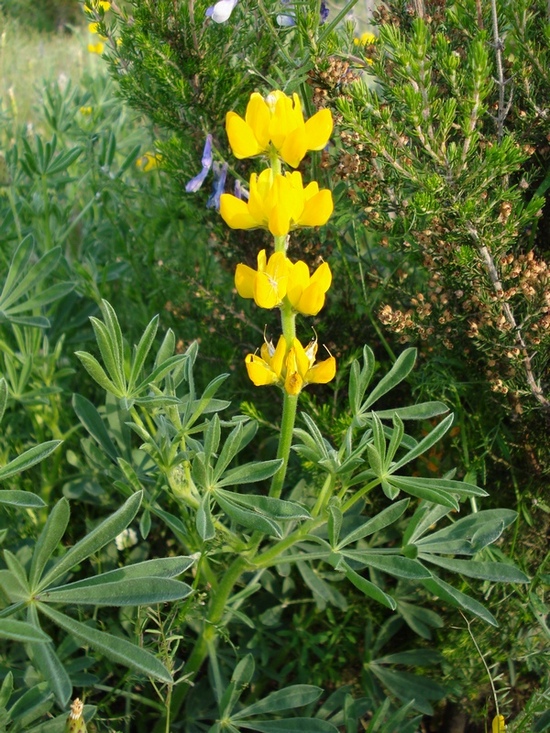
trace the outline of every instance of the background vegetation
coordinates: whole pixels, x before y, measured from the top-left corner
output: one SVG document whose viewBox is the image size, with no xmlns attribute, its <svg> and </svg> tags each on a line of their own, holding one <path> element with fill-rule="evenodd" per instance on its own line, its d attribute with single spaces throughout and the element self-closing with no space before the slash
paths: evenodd
<svg viewBox="0 0 550 733">
<path fill-rule="evenodd" d="M 303 693 L 304 708 L 319 731 L 329 719 L 341 730 L 484 730 L 498 703 L 512 732 L 550 729 L 547 605 L 549 431 L 550 275 L 547 237 L 549 53 L 547 6 L 544 0 L 455 4 L 432 0 L 380 4 L 371 18 L 358 3 L 331 3 L 328 21 L 322 24 L 317 0 L 293 3 L 296 26 L 279 27 L 280 2 L 239 3 L 227 24 L 204 21 L 207 2 L 135 1 L 106 10 L 95 4 L 51 3 L 33 4 L 4 0 L 0 17 L 0 248 L 4 287 L 1 298 L 2 466 L 39 445 L 43 447 L 3 477 L 3 489 L 33 491 L 49 510 L 15 493 L 0 517 L 5 554 L 0 579 L 4 619 L 18 597 L 7 574 L 30 571 L 48 516 L 62 516 L 65 497 L 73 507 L 65 538 L 45 564 L 45 574 L 114 510 L 119 513 L 105 544 L 91 547 L 92 574 L 83 554 L 62 580 L 73 581 L 155 558 L 175 558 L 195 552 L 177 478 L 148 445 L 145 432 L 132 436 L 125 423 L 137 421 L 85 371 L 75 352 L 99 353 L 89 316 L 109 322 L 108 300 L 124 334 L 126 363 L 152 317 L 159 314 L 153 369 L 170 357 L 176 384 L 198 400 L 222 371 L 231 374 L 204 419 L 222 410 L 226 433 L 246 417 L 256 419 L 260 431 L 236 462 L 269 461 L 275 454 L 280 405 L 272 393 L 250 390 L 241 360 L 260 343 L 265 326 L 232 289 L 235 263 L 253 264 L 268 235 L 228 230 L 209 203 L 211 179 L 193 195 L 184 186 L 198 172 L 206 133 L 213 134 L 216 161 L 229 163 L 228 188 L 246 182 L 255 162 L 231 160 L 224 131 L 225 111 L 243 112 L 251 91 L 298 91 L 309 115 L 328 105 L 337 121 L 329 149 L 313 157 L 306 174 L 333 190 L 336 208 L 327 228 L 295 232 L 290 256 L 330 262 L 335 280 L 327 308 L 312 324 L 340 364 L 336 383 L 304 395 L 302 406 L 327 440 L 338 447 L 353 414 L 348 406 L 350 365 L 368 343 L 378 360 L 375 380 L 388 372 L 406 346 L 418 348 L 418 363 L 376 409 L 442 401 L 456 414 L 452 428 L 409 466 L 412 477 L 453 477 L 485 488 L 488 497 L 467 499 L 470 511 L 517 511 L 514 524 L 505 513 L 489 530 L 476 561 L 514 563 L 530 580 L 509 585 L 461 574 L 452 581 L 459 592 L 477 598 L 499 623 L 494 628 L 474 605 L 461 617 L 449 596 L 439 600 L 416 580 L 391 579 L 377 568 L 366 571 L 370 580 L 399 601 L 396 611 L 374 603 L 355 586 L 343 586 L 335 569 L 302 563 L 297 572 L 272 567 L 244 608 L 238 595 L 221 627 L 217 665 L 203 666 L 174 730 L 211 730 L 229 696 L 236 711 L 287 685 L 315 685 L 327 691 L 320 707 Z M 28 628 L 5 627 L 2 643 L 0 699 L 5 730 L 64 730 L 68 689 L 75 688 L 96 711 L 89 730 L 150 730 L 166 711 L 166 689 L 147 656 L 138 674 L 82 644 L 78 630 L 51 616 L 41 625 L 54 641 L 55 655 L 46 655 Z M 182 576 L 195 591 L 159 585 L 156 598 L 178 602 L 91 609 L 57 597 L 72 619 L 154 652 L 171 671 L 188 658 L 209 601 L 208 572 Z M 324 470 L 306 450 L 291 459 L 288 486 L 317 486 Z M 163 450 L 171 445 L 172 427 L 143 402 L 143 427 Z M 399 546 L 404 521 L 377 534 L 369 548 Z M 441 419 L 435 413 L 406 428 L 417 441 L 435 429 Z M 90 20 L 98 21 L 106 58 L 88 52 Z M 208 546 L 215 575 L 227 569 L 221 543 Z M 127 497 L 144 487 L 146 499 L 137 521 L 127 530 L 137 510 Z M 387 498 L 373 495 L 367 507 L 373 516 L 387 508 Z M 153 383 L 166 400 L 170 380 Z M 368 19 L 375 37 L 359 40 Z M 292 498 L 307 504 L 308 494 L 293 490 Z"/>
</svg>

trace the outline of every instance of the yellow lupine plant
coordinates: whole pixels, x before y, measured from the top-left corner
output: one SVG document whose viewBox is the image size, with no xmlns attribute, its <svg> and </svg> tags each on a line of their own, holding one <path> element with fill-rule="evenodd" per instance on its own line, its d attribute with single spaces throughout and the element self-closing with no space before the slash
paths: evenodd
<svg viewBox="0 0 550 733">
<path fill-rule="evenodd" d="M 232 151 L 236 158 L 242 159 L 274 151 L 291 167 L 297 168 L 308 151 L 321 150 L 326 146 L 332 133 L 333 123 L 330 110 L 322 109 L 305 122 L 299 97 L 294 93 L 291 98 L 281 91 L 273 91 L 264 98 L 258 93 L 253 93 L 247 106 L 244 119 L 231 110 L 226 116 L 226 129 Z"/>
</svg>

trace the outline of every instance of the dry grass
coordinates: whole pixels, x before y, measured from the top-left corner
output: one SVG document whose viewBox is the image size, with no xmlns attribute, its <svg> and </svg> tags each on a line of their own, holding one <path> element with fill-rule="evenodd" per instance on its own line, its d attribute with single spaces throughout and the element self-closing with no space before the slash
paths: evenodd
<svg viewBox="0 0 550 733">
<path fill-rule="evenodd" d="M 86 27 L 71 34 L 64 33 L 54 34 L 40 32 L 24 28 L 15 21 L 3 19 L 0 14 L 0 116 L 7 117 L 16 128 L 22 125 L 33 124 L 35 119 L 34 108 L 40 103 L 43 81 L 65 80 L 78 81 L 84 72 L 92 73 L 106 69 L 100 58 L 86 51 L 89 37 Z"/>
</svg>

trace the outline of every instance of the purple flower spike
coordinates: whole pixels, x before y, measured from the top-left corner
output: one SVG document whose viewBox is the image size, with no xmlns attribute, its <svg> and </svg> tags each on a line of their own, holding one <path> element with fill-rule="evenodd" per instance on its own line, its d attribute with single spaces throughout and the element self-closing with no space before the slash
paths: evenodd
<svg viewBox="0 0 550 733">
<path fill-rule="evenodd" d="M 188 192 L 197 192 L 201 187 L 212 166 L 212 135 L 208 133 L 206 140 L 201 160 L 202 168 L 200 172 L 186 184 L 185 190 Z"/>
<path fill-rule="evenodd" d="M 321 24 L 325 23 L 327 21 L 329 14 L 329 10 L 328 6 L 324 0 L 322 0 L 320 8 L 320 20 Z"/>
<path fill-rule="evenodd" d="M 222 164 L 215 162 L 213 165 L 214 180 L 212 193 L 209 198 L 206 204 L 207 208 L 214 208 L 219 211 L 220 205 L 220 199 L 221 195 L 224 191 L 228 167 L 227 163 Z"/>
</svg>

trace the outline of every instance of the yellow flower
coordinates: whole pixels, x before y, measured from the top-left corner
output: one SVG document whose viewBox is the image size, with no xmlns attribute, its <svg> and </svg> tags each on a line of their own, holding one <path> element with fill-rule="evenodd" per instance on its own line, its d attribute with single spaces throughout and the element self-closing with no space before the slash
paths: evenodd
<svg viewBox="0 0 550 733">
<path fill-rule="evenodd" d="M 136 160 L 136 166 L 144 172 L 149 172 L 159 167 L 163 159 L 163 155 L 147 152 Z"/>
<path fill-rule="evenodd" d="M 373 33 L 369 32 L 365 32 L 358 38 L 354 38 L 354 45 L 372 45 L 377 41 L 377 37 Z"/>
<path fill-rule="evenodd" d="M 317 351 L 317 340 L 312 340 L 305 349 L 298 339 L 294 338 L 289 347 L 285 338 L 280 336 L 276 349 L 271 342 L 265 341 L 261 348 L 260 355 L 254 354 L 247 355 L 245 361 L 249 377 L 256 386 L 262 386 L 280 384 L 289 395 L 298 395 L 304 386 L 311 383 L 327 383 L 333 379 L 336 373 L 336 360 L 331 356 L 322 362 L 314 363 Z"/>
<path fill-rule="evenodd" d="M 273 91 L 265 99 L 258 93 L 253 93 L 247 106 L 244 119 L 234 112 L 228 112 L 226 116 L 226 129 L 230 145 L 234 155 L 240 159 L 254 156 L 274 150 L 288 165 L 297 168 L 307 151 L 323 149 L 327 144 L 333 129 L 332 113 L 327 109 L 320 110 L 305 122 L 299 97 L 295 93 L 290 97 L 280 91 Z"/>
<path fill-rule="evenodd" d="M 104 49 L 104 43 L 100 41 L 99 40 L 96 44 L 89 43 L 87 48 L 90 53 L 93 53 L 101 55 L 103 53 Z"/>
<path fill-rule="evenodd" d="M 293 265 L 288 278 L 286 295 L 294 310 L 305 315 L 317 315 L 324 305 L 326 293 L 330 287 L 332 280 L 332 273 L 327 262 L 322 263 L 310 277 L 308 265 L 302 261 L 298 261 Z"/>
<path fill-rule="evenodd" d="M 287 287 L 288 274 L 292 265 L 283 252 L 277 252 L 271 255 L 266 263 L 266 250 L 261 250 L 257 257 L 258 267 L 257 271 L 243 264 L 237 265 L 235 276 L 235 286 L 240 296 L 246 298 L 253 298 L 257 305 L 262 308 L 270 309 L 279 306 L 286 293 Z"/>
<path fill-rule="evenodd" d="M 93 110 L 92 106 L 81 106 L 79 110 L 80 114 L 87 116 L 92 114 Z"/>
<path fill-rule="evenodd" d="M 505 720 L 504 716 L 498 715 L 493 718 L 492 723 L 492 733 L 505 733 L 506 729 Z"/>
<path fill-rule="evenodd" d="M 285 236 L 292 229 L 302 226 L 320 226 L 325 224 L 333 211 L 332 193 L 327 189 L 319 190 L 317 182 L 311 182 L 304 189 L 301 174 L 297 171 L 283 175 L 273 175 L 271 169 L 266 169 L 258 175 L 252 173 L 250 181 L 250 190 L 248 202 L 229 194 L 222 194 L 220 202 L 220 214 L 230 228 L 241 229 L 267 228 L 275 236 Z"/>
<path fill-rule="evenodd" d="M 311 277 L 307 264 L 301 260 L 293 264 L 283 252 L 276 252 L 267 260 L 265 250 L 261 250 L 257 256 L 258 269 L 255 270 L 244 264 L 237 265 L 235 276 L 235 284 L 237 291 L 241 297 L 253 299 L 259 307 L 270 309 L 281 305 L 286 296 L 294 310 L 305 315 L 316 315 L 324 305 L 325 295 L 331 285 L 332 275 L 328 263 L 322 263 Z"/>
</svg>

